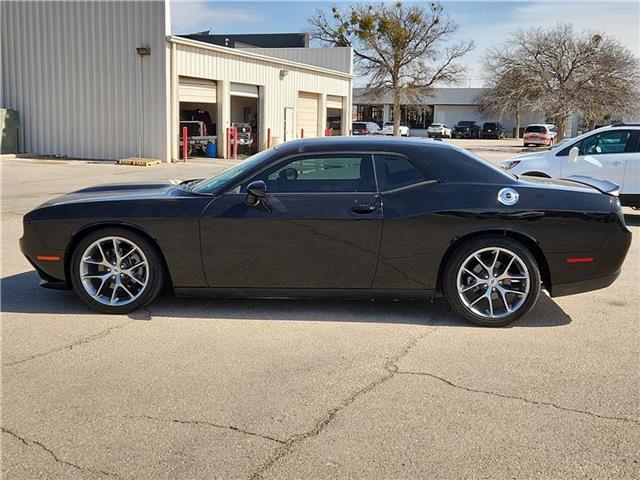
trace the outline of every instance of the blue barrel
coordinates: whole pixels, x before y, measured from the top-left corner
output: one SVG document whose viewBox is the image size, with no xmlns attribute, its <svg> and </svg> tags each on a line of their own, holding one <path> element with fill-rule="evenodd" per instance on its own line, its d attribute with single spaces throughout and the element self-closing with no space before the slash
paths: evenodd
<svg viewBox="0 0 640 480">
<path fill-rule="evenodd" d="M 209 140 L 206 146 L 206 156 L 210 158 L 216 158 L 217 156 L 217 146 L 216 142 L 213 142 Z"/>
</svg>

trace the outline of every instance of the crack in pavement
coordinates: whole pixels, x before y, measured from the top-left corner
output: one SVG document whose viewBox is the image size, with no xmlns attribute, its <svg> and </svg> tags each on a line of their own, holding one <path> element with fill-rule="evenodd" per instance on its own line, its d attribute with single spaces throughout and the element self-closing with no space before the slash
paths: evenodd
<svg viewBox="0 0 640 480">
<path fill-rule="evenodd" d="M 598 414 L 590 411 L 571 408 L 562 406 L 552 402 L 538 401 L 519 396 L 504 394 L 486 390 L 476 389 L 459 385 L 437 375 L 425 372 L 405 371 L 398 371 L 395 373 L 402 375 L 411 375 L 431 377 L 444 383 L 452 387 L 469 392 L 477 393 L 494 396 L 502 398 L 516 400 L 539 406 L 548 406 L 563 411 L 585 415 L 601 419 L 627 422 L 640 424 L 640 421 L 632 418 L 610 416 Z"/>
<path fill-rule="evenodd" d="M 281 444 L 285 444 L 285 441 L 271 436 L 250 431 L 231 425 L 226 425 L 218 424 L 202 420 L 165 419 L 148 415 L 112 415 L 110 416 L 102 416 L 99 418 L 118 418 L 140 420 L 149 420 L 158 422 L 184 424 L 187 425 L 202 425 L 220 429 L 227 429 L 242 434 L 257 437 Z"/>
<path fill-rule="evenodd" d="M 81 466 L 60 458 L 54 451 L 47 447 L 39 441 L 25 438 L 17 434 L 13 431 L 4 427 L 1 427 L 1 431 L 11 436 L 27 446 L 36 446 L 48 453 L 57 463 L 70 467 L 84 473 L 89 472 L 114 478 L 121 480 L 124 478 L 112 472 L 103 471 Z"/>
<path fill-rule="evenodd" d="M 439 327 L 435 327 L 421 335 L 416 336 L 401 349 L 401 351 L 386 361 L 381 367 L 386 371 L 381 377 L 354 391 L 337 405 L 331 409 L 310 429 L 303 433 L 294 435 L 283 442 L 283 446 L 277 449 L 273 456 L 257 469 L 250 477 L 251 480 L 256 480 L 262 478 L 263 474 L 279 461 L 291 453 L 295 446 L 309 438 L 316 436 L 326 428 L 339 412 L 353 404 L 359 397 L 365 394 L 394 377 L 398 371 L 396 363 L 406 356 L 413 347 L 422 339 L 436 332 Z"/>
<path fill-rule="evenodd" d="M 3 364 L 2 367 L 9 367 L 24 363 L 54 353 L 65 350 L 69 350 L 73 348 L 105 337 L 115 330 L 122 328 L 137 320 L 130 320 L 126 322 L 106 329 L 97 333 L 77 340 L 71 343 L 47 351 L 34 354 L 24 358 Z"/>
</svg>

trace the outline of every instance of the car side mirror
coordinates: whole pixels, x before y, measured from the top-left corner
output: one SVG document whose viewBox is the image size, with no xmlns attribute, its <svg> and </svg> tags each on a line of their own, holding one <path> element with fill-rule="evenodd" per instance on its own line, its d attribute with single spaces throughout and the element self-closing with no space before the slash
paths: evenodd
<svg viewBox="0 0 640 480">
<path fill-rule="evenodd" d="M 579 151 L 578 147 L 575 147 L 575 146 L 571 148 L 568 155 L 568 160 L 573 163 L 577 162 L 577 156 L 578 158 L 580 152 Z"/>
<path fill-rule="evenodd" d="M 257 180 L 248 184 L 247 189 L 247 196 L 244 202 L 249 206 L 255 207 L 259 204 L 261 200 L 265 198 L 267 194 L 267 190 L 265 182 L 261 180 Z"/>
</svg>

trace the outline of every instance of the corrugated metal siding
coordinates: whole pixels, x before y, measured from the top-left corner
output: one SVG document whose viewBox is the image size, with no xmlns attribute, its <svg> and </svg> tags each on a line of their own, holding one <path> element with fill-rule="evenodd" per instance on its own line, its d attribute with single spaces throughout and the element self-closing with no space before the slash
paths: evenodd
<svg viewBox="0 0 640 480">
<path fill-rule="evenodd" d="M 176 75 L 194 77 L 264 86 L 264 114 L 265 128 L 270 128 L 273 137 L 284 137 L 284 108 L 294 108 L 294 124 L 297 124 L 297 102 L 298 92 L 322 93 L 342 97 L 347 97 L 350 105 L 351 93 L 351 79 L 338 72 L 334 73 L 308 68 L 279 64 L 277 59 L 270 60 L 258 58 L 243 57 L 227 52 L 183 44 L 176 42 Z M 280 79 L 280 70 L 287 70 L 289 74 Z M 220 130 L 229 125 L 219 125 Z"/>
<path fill-rule="evenodd" d="M 353 58 L 352 49 L 348 47 L 316 48 L 243 48 L 241 50 L 250 52 L 316 66 L 348 73 L 353 73 Z"/>
<path fill-rule="evenodd" d="M 140 1 L 134 2 L 104 1 L 79 2 L 71 1 L 45 2 L 0 2 L 0 37 L 2 60 L 2 102 L 4 106 L 18 110 L 21 121 L 21 151 L 57 154 L 78 158 L 113 159 L 137 155 L 165 159 L 167 152 L 167 107 L 166 4 L 162 1 Z M 140 58 L 135 49 L 140 46 L 150 47 L 152 55 Z"/>
</svg>

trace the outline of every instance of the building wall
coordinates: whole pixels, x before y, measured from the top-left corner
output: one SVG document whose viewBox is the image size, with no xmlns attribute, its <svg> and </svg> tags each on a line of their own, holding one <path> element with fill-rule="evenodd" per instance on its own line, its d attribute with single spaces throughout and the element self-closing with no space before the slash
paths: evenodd
<svg viewBox="0 0 640 480">
<path fill-rule="evenodd" d="M 490 121 L 499 121 L 503 126 L 509 135 L 515 127 L 515 116 L 510 114 L 501 116 L 493 115 L 485 115 L 479 112 L 476 106 L 472 105 L 436 105 L 434 108 L 434 123 L 444 123 L 452 128 L 458 121 L 465 120 L 475 121 L 481 125 L 485 122 Z M 544 115 L 528 112 L 521 113 L 520 126 L 524 128 L 527 124 L 534 123 L 544 123 Z"/>
<path fill-rule="evenodd" d="M 20 118 L 20 151 L 52 155 L 56 154 L 79 158 L 108 159 L 137 156 L 166 159 L 168 154 L 167 120 L 168 76 L 165 38 L 168 33 L 168 4 L 163 1 L 94 1 L 88 2 L 66 1 L 23 2 L 3 1 L 0 5 L 0 36 L 2 72 L 1 106 L 18 110 Z M 149 47 L 152 55 L 141 58 L 135 51 L 140 46 Z"/>
<path fill-rule="evenodd" d="M 270 127 L 272 137 L 284 138 L 284 122 L 285 108 L 293 108 L 293 124 L 297 125 L 297 96 L 300 91 L 321 94 L 325 100 L 327 95 L 342 97 L 346 106 L 345 119 L 351 119 L 351 104 L 352 78 L 348 74 L 290 62 L 247 52 L 243 50 L 215 46 L 177 37 L 171 37 L 172 49 L 172 92 L 178 76 L 186 76 L 216 80 L 218 84 L 218 109 L 219 113 L 218 132 L 222 133 L 230 124 L 229 106 L 229 84 L 235 82 L 259 86 L 260 95 L 259 104 L 259 138 L 266 139 L 266 130 Z M 218 135 L 218 151 L 224 151 L 224 135 Z M 174 92 L 172 96 L 173 109 L 177 109 L 177 96 Z M 178 155 L 176 139 L 173 148 L 174 159 Z M 281 71 L 289 72 L 281 77 Z"/>
</svg>

